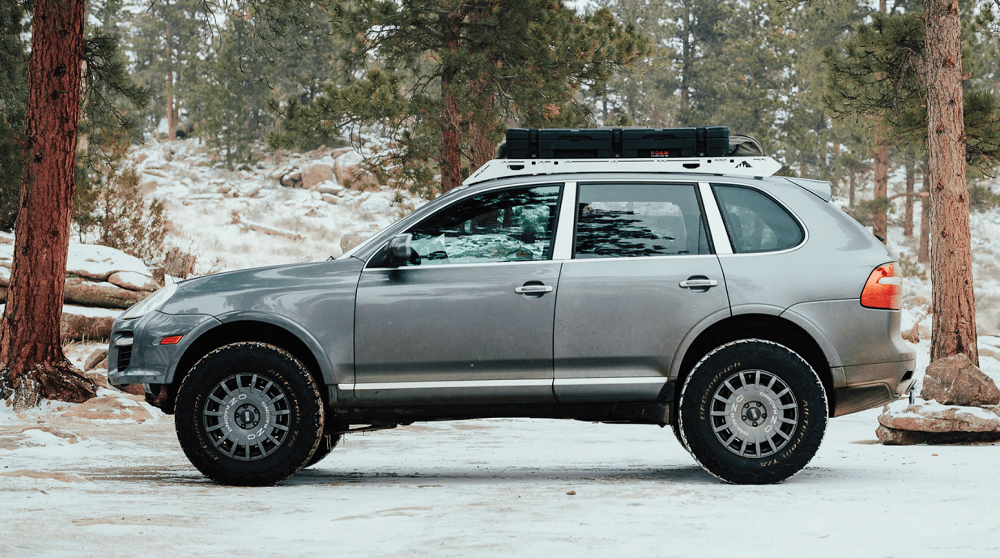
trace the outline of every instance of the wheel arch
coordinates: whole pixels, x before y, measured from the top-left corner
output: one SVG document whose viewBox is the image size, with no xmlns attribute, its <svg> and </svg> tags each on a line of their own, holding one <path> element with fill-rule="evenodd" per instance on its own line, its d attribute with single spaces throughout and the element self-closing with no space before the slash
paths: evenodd
<svg viewBox="0 0 1000 558">
<path fill-rule="evenodd" d="M 836 407 L 835 394 L 835 368 L 831 367 L 830 357 L 817 340 L 802 326 L 781 313 L 781 309 L 755 309 L 755 311 L 737 314 L 718 320 L 704 328 L 690 339 L 683 350 L 683 357 L 676 361 L 671 374 L 675 381 L 674 402 L 679 401 L 682 387 L 687 376 L 702 357 L 713 349 L 726 343 L 740 339 L 753 338 L 771 341 L 785 346 L 802 356 L 814 369 L 822 382 L 827 394 L 829 416 L 833 416 Z M 673 414 L 676 419 L 676 404 Z"/>
<path fill-rule="evenodd" d="M 170 384 L 176 389 L 195 363 L 202 357 L 217 348 L 233 343 L 247 341 L 256 341 L 275 346 L 289 352 L 304 364 L 321 388 L 321 393 L 325 394 L 324 385 L 337 382 L 336 375 L 330 362 L 316 340 L 300 327 L 277 316 L 255 313 L 220 318 L 221 324 L 203 332 L 187 346 L 174 368 Z"/>
</svg>

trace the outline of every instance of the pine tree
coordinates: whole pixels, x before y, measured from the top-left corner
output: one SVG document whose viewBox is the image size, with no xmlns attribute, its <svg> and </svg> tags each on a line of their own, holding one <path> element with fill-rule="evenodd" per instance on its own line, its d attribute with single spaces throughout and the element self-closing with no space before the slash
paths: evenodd
<svg viewBox="0 0 1000 558">
<path fill-rule="evenodd" d="M 20 1 L 0 3 L 0 230 L 9 231 L 13 230 L 18 211 L 18 194 L 21 180 L 24 151 L 17 138 L 23 131 L 28 88 L 27 77 L 28 56 L 27 45 L 22 38 L 24 31 L 24 10 Z"/>
<path fill-rule="evenodd" d="M 296 146 L 298 139 L 336 135 L 341 128 L 376 124 L 399 147 L 387 160 L 375 161 L 378 170 L 391 172 L 392 179 L 428 187 L 435 170 L 440 171 L 440 190 L 446 191 L 457 186 L 465 175 L 488 158 L 509 121 L 531 126 L 575 125 L 585 121 L 587 113 L 577 96 L 584 86 L 607 82 L 616 69 L 632 63 L 647 52 L 647 42 L 630 26 L 621 24 L 606 9 L 581 17 L 559 3 L 548 0 L 515 1 L 511 0 L 406 0 L 401 2 L 372 0 L 334 4 L 333 11 L 339 32 L 354 42 L 344 59 L 347 76 L 364 75 L 343 85 L 328 85 L 324 94 L 311 104 L 282 107 L 282 133 L 271 137 L 273 146 Z M 329 129 L 316 131 L 316 123 L 322 123 Z"/>
<path fill-rule="evenodd" d="M 888 17 L 877 14 L 871 25 L 859 28 L 857 38 L 847 45 L 843 57 L 831 51 L 827 55 L 831 76 L 827 105 L 841 114 L 862 114 L 877 117 L 902 146 L 913 146 L 927 153 L 926 180 L 930 187 L 930 250 L 934 321 L 932 337 L 932 360 L 962 352 L 978 363 L 968 212 L 967 165 L 987 173 L 1000 162 L 1000 115 L 994 94 L 963 88 L 960 16 L 951 3 L 945 5 L 928 0 L 925 14 Z"/>
</svg>

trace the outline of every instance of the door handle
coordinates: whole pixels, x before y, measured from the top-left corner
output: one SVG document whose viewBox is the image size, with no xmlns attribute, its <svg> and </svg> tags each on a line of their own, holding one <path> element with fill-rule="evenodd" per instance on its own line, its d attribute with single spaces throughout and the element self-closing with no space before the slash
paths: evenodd
<svg viewBox="0 0 1000 558">
<path fill-rule="evenodd" d="M 542 294 L 551 292 L 554 290 L 552 286 L 544 285 L 531 284 L 514 288 L 514 292 L 518 294 Z"/>
<path fill-rule="evenodd" d="M 691 289 L 705 289 L 717 286 L 719 281 L 705 278 L 690 278 L 687 280 L 679 282 L 679 287 Z"/>
</svg>

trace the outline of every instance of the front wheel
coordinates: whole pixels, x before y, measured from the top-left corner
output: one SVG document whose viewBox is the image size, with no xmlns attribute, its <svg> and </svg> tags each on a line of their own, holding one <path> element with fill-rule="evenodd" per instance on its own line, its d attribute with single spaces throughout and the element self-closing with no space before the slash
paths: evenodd
<svg viewBox="0 0 1000 558">
<path fill-rule="evenodd" d="M 260 343 L 243 342 L 231 344 L 215 350 L 198 361 L 182 382 L 177 394 L 175 425 L 180 445 L 193 465 L 210 478 L 222 484 L 249 486 L 272 485 L 292 475 L 310 461 L 320 442 L 323 431 L 324 409 L 317 384 L 300 361 L 283 349 Z"/>
<path fill-rule="evenodd" d="M 827 402 L 825 389 L 812 367 L 799 355 L 785 346 L 765 340 L 749 339 L 731 342 L 712 351 L 699 362 L 685 380 L 680 397 L 679 429 L 690 452 L 707 471 L 725 481 L 738 484 L 763 484 L 781 482 L 802 470 L 814 456 L 822 440 L 827 422 Z"/>
</svg>

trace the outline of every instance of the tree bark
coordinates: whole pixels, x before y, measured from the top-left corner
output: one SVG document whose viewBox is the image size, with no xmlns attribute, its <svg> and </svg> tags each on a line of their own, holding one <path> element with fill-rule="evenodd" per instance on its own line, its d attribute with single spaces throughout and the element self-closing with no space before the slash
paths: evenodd
<svg viewBox="0 0 1000 558">
<path fill-rule="evenodd" d="M 175 139 L 177 124 L 177 118 L 175 110 L 173 92 L 174 92 L 171 37 L 171 27 L 168 21 L 166 25 L 166 60 L 167 64 L 166 87 L 166 113 L 168 130 L 167 135 L 167 139 Z"/>
<path fill-rule="evenodd" d="M 922 191 L 925 195 L 920 199 L 921 209 L 920 235 L 918 254 L 918 263 L 927 264 L 930 260 L 930 182 L 927 170 L 928 164 L 926 154 L 924 160 L 924 171 L 922 181 Z"/>
<path fill-rule="evenodd" d="M 442 194 L 461 185 L 461 156 L 460 129 L 461 113 L 452 88 L 459 69 L 451 62 L 451 56 L 445 52 L 442 73 L 442 113 L 440 121 L 441 133 L 441 160 Z M 459 47 L 460 31 L 460 23 L 453 14 L 442 16 L 442 32 L 446 50 L 457 51 Z"/>
<path fill-rule="evenodd" d="M 978 366 L 978 354 L 971 255 L 964 122 L 960 13 L 958 0 L 925 0 L 925 82 L 927 90 L 928 144 L 928 170 L 931 188 L 931 267 L 933 324 L 930 359 L 934 360 L 963 353 Z"/>
<path fill-rule="evenodd" d="M 856 173 L 853 169 L 849 173 L 849 207 L 854 207 L 855 203 L 856 183 Z"/>
<path fill-rule="evenodd" d="M 15 248 L 7 302 L 0 324 L 0 398 L 11 398 L 15 409 L 37 406 L 43 398 L 82 403 L 96 393 L 95 384 L 78 373 L 64 356 L 60 341 L 60 327 L 74 186 L 75 157 L 81 93 L 81 66 L 85 0 L 35 0 L 32 22 L 32 49 L 29 66 L 29 92 L 25 134 L 22 139 L 25 161 L 19 196 L 20 210 L 15 229 Z"/>
<path fill-rule="evenodd" d="M 905 208 L 903 228 L 903 236 L 910 239 L 913 235 L 914 203 L 915 173 L 914 162 L 911 158 L 907 157 L 905 162 L 906 178 L 906 185 Z"/>
<path fill-rule="evenodd" d="M 888 197 L 887 186 L 888 179 L 889 147 L 888 143 L 883 140 L 880 140 L 874 152 L 874 162 L 873 166 L 874 174 L 874 202 Z M 879 209 L 872 214 L 873 224 L 873 233 L 884 241 L 888 238 L 887 233 L 887 220 L 886 209 Z"/>
</svg>

